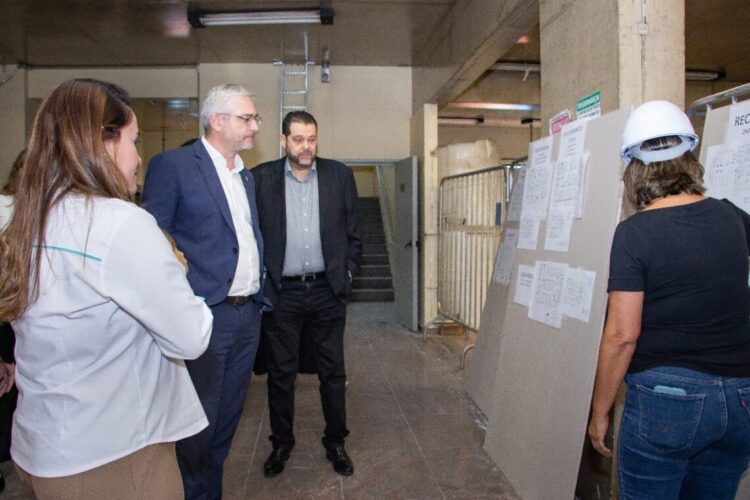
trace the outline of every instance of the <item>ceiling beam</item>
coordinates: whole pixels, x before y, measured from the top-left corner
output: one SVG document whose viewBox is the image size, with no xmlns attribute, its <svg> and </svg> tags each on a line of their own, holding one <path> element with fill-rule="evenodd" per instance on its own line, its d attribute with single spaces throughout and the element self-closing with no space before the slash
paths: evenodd
<svg viewBox="0 0 750 500">
<path fill-rule="evenodd" d="M 414 109 L 425 103 L 433 103 L 442 106 L 459 96 L 514 45 L 519 37 L 529 32 L 538 23 L 539 7 L 538 0 L 506 0 L 501 2 L 496 0 L 457 0 L 451 9 L 428 38 L 414 52 L 413 83 Z"/>
</svg>

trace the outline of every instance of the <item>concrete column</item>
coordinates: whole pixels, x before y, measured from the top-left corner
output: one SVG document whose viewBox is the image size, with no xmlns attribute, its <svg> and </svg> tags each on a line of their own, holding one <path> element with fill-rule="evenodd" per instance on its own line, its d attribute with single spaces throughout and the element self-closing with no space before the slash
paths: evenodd
<svg viewBox="0 0 750 500">
<path fill-rule="evenodd" d="M 683 0 L 616 0 L 605 2 L 598 0 L 541 0 L 540 5 L 541 56 L 542 75 L 541 84 L 542 125 L 546 131 L 549 118 L 565 108 L 574 114 L 577 100 L 595 91 L 601 91 L 602 113 L 654 99 L 666 99 L 681 105 L 685 98 L 685 47 L 684 34 L 685 8 Z"/>
<path fill-rule="evenodd" d="M 420 110 L 413 115 L 411 122 L 411 153 L 419 158 L 419 205 L 422 211 L 420 222 L 420 307 L 419 322 L 422 326 L 437 317 L 437 274 L 439 227 L 438 219 L 439 185 L 438 165 L 436 152 L 438 144 L 437 104 L 424 104 Z"/>
</svg>

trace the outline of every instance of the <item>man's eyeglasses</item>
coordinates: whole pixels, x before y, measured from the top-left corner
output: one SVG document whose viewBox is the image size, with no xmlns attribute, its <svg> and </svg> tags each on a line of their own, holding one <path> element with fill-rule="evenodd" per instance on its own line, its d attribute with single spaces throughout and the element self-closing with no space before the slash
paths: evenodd
<svg viewBox="0 0 750 500">
<path fill-rule="evenodd" d="M 248 125 L 251 121 L 255 121 L 257 125 L 261 125 L 263 120 L 261 116 L 256 114 L 256 115 L 249 114 L 241 115 L 233 115 L 229 113 L 218 113 L 225 116 L 234 117 L 244 121 Z"/>
</svg>

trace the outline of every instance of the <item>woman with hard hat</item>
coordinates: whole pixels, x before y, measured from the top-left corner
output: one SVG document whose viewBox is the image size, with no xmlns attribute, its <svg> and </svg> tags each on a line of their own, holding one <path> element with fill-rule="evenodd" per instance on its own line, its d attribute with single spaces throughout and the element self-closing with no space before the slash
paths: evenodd
<svg viewBox="0 0 750 500">
<path fill-rule="evenodd" d="M 600 348 L 589 431 L 593 446 L 606 457 L 612 456 L 605 442 L 611 408 L 623 378 L 628 388 L 618 441 L 618 471 L 621 499 L 734 499 L 740 478 L 750 459 L 750 290 L 748 286 L 748 263 L 750 240 L 750 216 L 728 201 L 704 197 L 703 168 L 692 153 L 699 141 L 686 115 L 673 103 L 652 100 L 634 109 L 624 129 L 621 155 L 627 166 L 624 173 L 625 195 L 639 211 L 618 225 L 611 248 L 608 313 Z"/>
</svg>

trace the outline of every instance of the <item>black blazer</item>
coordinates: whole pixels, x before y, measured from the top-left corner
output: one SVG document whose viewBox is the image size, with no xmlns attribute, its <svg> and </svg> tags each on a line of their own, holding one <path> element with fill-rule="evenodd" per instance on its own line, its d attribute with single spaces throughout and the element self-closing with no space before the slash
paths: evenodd
<svg viewBox="0 0 750 500">
<path fill-rule="evenodd" d="M 357 211 L 357 193 L 354 177 L 350 168 L 338 161 L 316 158 L 316 164 L 318 180 L 320 233 L 327 280 L 337 298 L 346 304 L 351 291 L 351 278 L 355 274 L 362 248 Z M 255 181 L 256 199 L 265 248 L 264 262 L 268 273 L 263 292 L 272 304 L 277 304 L 284 261 L 286 242 L 285 157 L 278 160 L 264 163 L 251 170 Z"/>
</svg>

